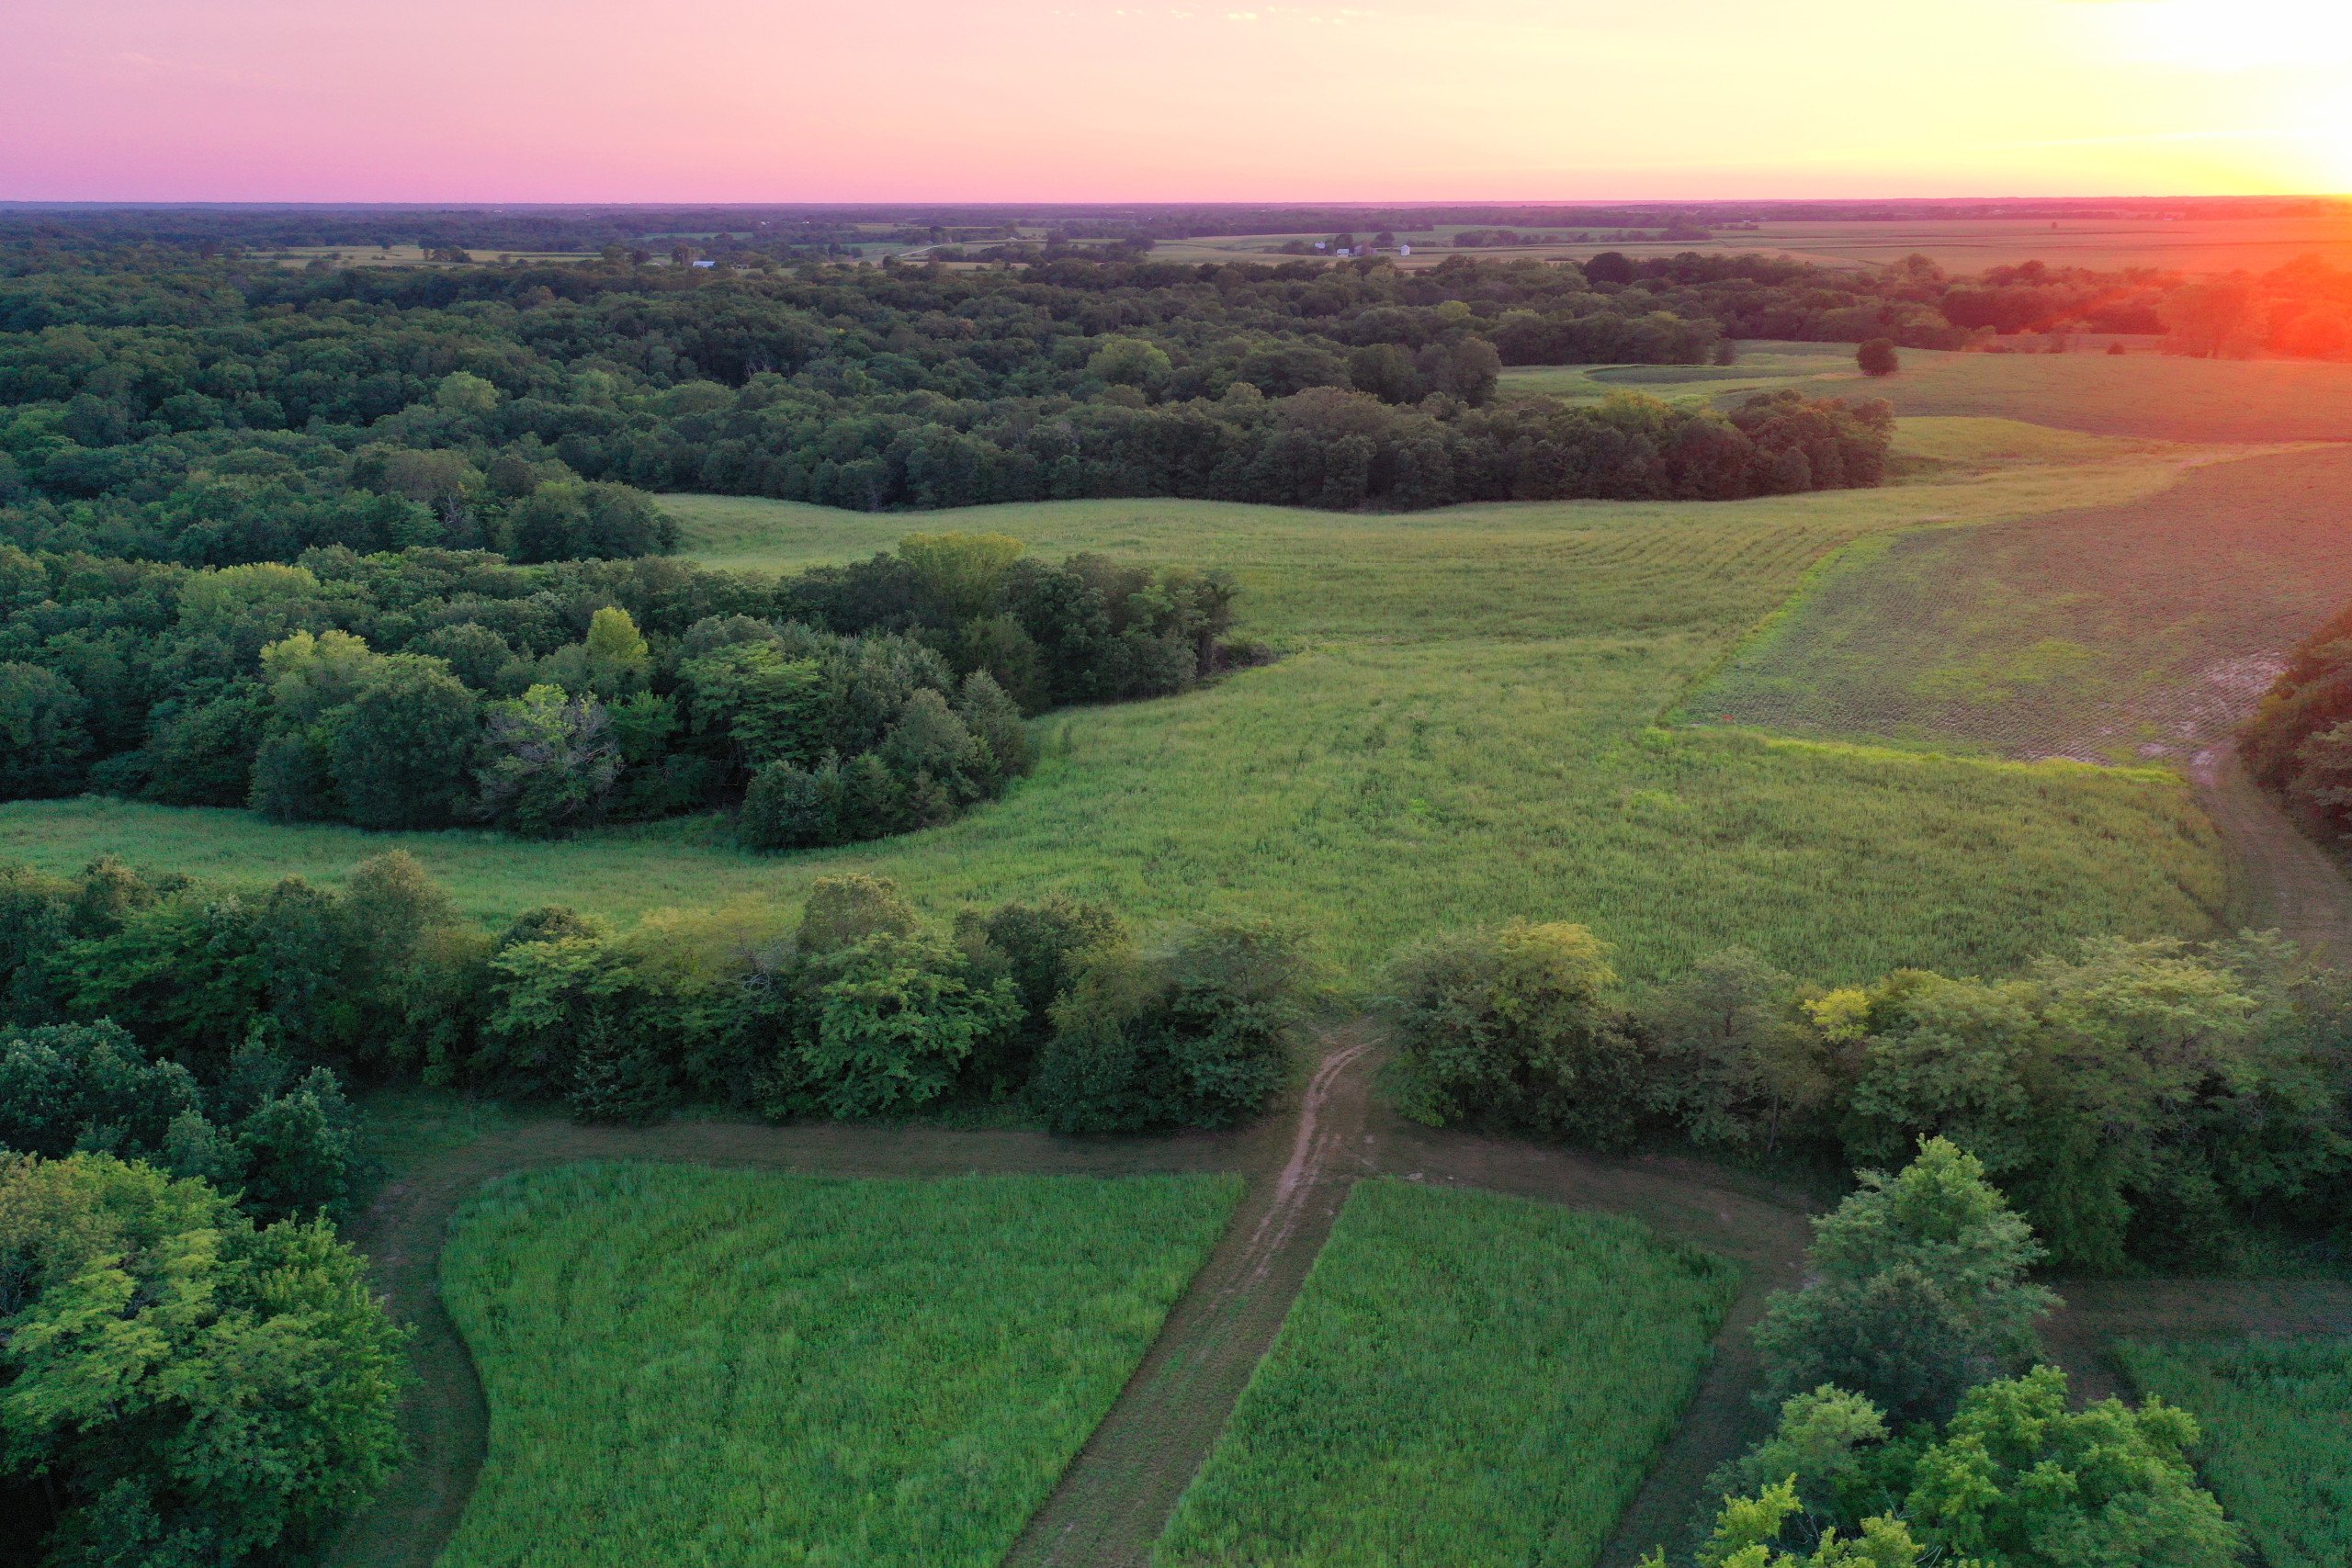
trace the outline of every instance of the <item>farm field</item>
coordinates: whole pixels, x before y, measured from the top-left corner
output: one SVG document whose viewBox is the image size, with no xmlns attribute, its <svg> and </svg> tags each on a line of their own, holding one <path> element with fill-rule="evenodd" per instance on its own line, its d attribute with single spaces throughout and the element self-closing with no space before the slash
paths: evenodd
<svg viewBox="0 0 2352 1568">
<path fill-rule="evenodd" d="M 2287 649 L 2352 598 L 2352 450 L 2337 449 L 2204 468 L 2155 499 L 2027 522 L 1871 536 L 1851 547 L 1685 707 L 1692 724 L 1726 722 L 1794 733 L 1973 748 L 2002 756 L 2181 762 L 2225 739 L 2281 667 Z"/>
<path fill-rule="evenodd" d="M 1310 1562 L 1383 1563 L 1394 1568 L 1485 1568 L 1530 1563 L 1582 1568 L 1593 1562 L 1694 1387 L 1716 1325 L 1739 1287 L 1738 1267 L 1687 1246 L 1662 1242 L 1640 1224 L 1483 1192 L 1381 1180 L 1357 1184 L 1283 1327 L 1153 1555 L 1154 1568 L 1218 1568 Z"/>
<path fill-rule="evenodd" d="M 1846 345 L 1750 341 L 1740 345 L 1740 363 L 1731 367 L 1640 366 L 1511 367 L 1501 374 L 1504 391 L 1557 396 L 1572 401 L 1594 400 L 1612 390 L 1632 389 L 1669 400 L 1703 396 L 1727 407 L 1755 392 L 1795 386 L 1809 396 L 1883 397 L 1902 417 L 1989 417 L 2109 436 L 2177 442 L 2265 443 L 2352 440 L 2352 365 L 2278 359 L 2199 360 L 2152 353 L 1996 354 L 1903 349 L 1899 373 L 1877 379 L 1861 376 Z"/>
<path fill-rule="evenodd" d="M 2109 270 L 2139 266 L 2189 273 L 2267 270 L 2312 254 L 2341 266 L 2352 262 L 2352 215 L 2177 220 L 2139 216 L 2065 219 L 1906 217 L 1896 220 L 1762 220 L 1750 229 L 1719 230 L 1704 241 L 1621 240 L 1607 229 L 1565 228 L 1532 210 L 1516 231 L 1546 235 L 1543 243 L 1515 246 L 1456 248 L 1451 240 L 1464 226 L 1448 224 L 1419 231 L 1396 231 L 1415 251 L 1397 264 L 1408 268 L 1436 265 L 1449 255 L 1579 261 L 1606 250 L 1640 259 L 1694 252 L 1703 254 L 1760 254 L 1835 266 L 1883 267 L 1914 254 L 1925 254 L 1950 272 L 1967 273 L 2038 259 L 2052 265 Z M 1231 236 L 1161 241 L 1154 257 L 1171 260 L 1283 260 L 1277 250 L 1284 239 L 1329 239 L 1329 231 L 1310 234 Z M 1580 243 L 1569 237 L 1577 231 L 1593 236 Z"/>
<path fill-rule="evenodd" d="M 2124 1343 L 2116 1352 L 2141 1394 L 2159 1396 L 2193 1413 L 2203 1430 L 2198 1461 L 2204 1479 L 2251 1538 L 2266 1568 L 2334 1568 L 2352 1559 L 2352 1345 L 2343 1340 L 2278 1339 Z"/>
<path fill-rule="evenodd" d="M 579 1165 L 506 1178 L 460 1210 L 441 1262 L 444 1292 L 481 1371 L 491 1407 L 490 1458 L 444 1562 L 447 1566 L 761 1562 L 985 1568 L 998 1560 L 1116 1393 L 1222 1229 L 1241 1186 L 1238 1178 L 971 1177 L 940 1180 L 849 1180 L 669 1166 Z"/>
<path fill-rule="evenodd" d="M 0 807 L 0 857 L 67 871 L 105 852 L 155 868 L 251 879 L 293 874 L 331 880 L 359 857 L 396 845 L 412 850 L 471 913 L 493 919 L 553 901 L 626 919 L 660 908 L 721 907 L 717 920 L 786 919 L 815 877 L 852 869 L 888 874 L 930 910 L 1057 890 L 1105 900 L 1147 921 L 1214 911 L 1296 919 L 1354 984 L 1399 942 L 1440 926 L 1521 917 L 1591 919 L 1637 982 L 1736 942 L 1816 980 L 1853 980 L 1906 964 L 1975 972 L 2009 968 L 2084 933 L 2203 933 L 2222 915 L 2226 871 L 2211 829 L 2177 782 L 1659 731 L 1653 722 L 1791 593 L 1823 555 L 1858 537 L 1934 521 L 2011 521 L 2155 495 L 2179 475 L 2182 452 L 2075 446 L 2063 454 L 1943 460 L 1893 488 L 1728 503 L 1529 503 L 1382 516 L 1147 499 L 980 508 L 935 516 L 864 514 L 738 498 L 670 497 L 695 554 L 718 563 L 779 569 L 861 556 L 924 528 L 1000 529 L 1052 556 L 1076 549 L 1232 568 L 1243 584 L 1240 626 L 1283 657 L 1175 700 L 1064 713 L 1038 726 L 1043 765 L 1005 800 L 945 828 L 876 844 L 767 860 L 741 853 L 707 820 L 593 833 L 556 845 L 466 831 L 424 835 L 270 824 L 243 812 L 146 807 L 96 798 Z M 1984 446 L 1973 425 L 1945 438 L 1946 449 Z"/>
</svg>

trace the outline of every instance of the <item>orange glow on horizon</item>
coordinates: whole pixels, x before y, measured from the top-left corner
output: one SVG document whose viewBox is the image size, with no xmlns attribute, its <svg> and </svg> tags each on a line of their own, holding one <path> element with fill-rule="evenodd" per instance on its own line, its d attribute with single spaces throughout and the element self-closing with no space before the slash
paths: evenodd
<svg viewBox="0 0 2352 1568">
<path fill-rule="evenodd" d="M 2352 8 L 2298 0 L 1824 0 L 1798 10 L 1720 0 L 1645 8 L 1544 0 L 1359 0 L 1352 4 L 1100 4 L 1093 0 L 916 0 L 855 12 L 801 0 L 709 0 L 665 12 L 608 0 L 418 0 L 363 9 L 272 0 L 18 0 L 10 12 L 11 92 L 0 100 L 0 198 L 442 201 L 1525 200 L 1939 195 L 2259 193 L 2352 188 Z"/>
</svg>

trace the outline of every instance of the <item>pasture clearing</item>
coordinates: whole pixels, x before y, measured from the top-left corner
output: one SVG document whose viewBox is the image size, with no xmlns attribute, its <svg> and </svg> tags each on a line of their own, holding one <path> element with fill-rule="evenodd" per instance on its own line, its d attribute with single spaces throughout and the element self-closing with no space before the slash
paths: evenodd
<svg viewBox="0 0 2352 1568">
<path fill-rule="evenodd" d="M 2180 1405 L 2197 1416 L 2204 1437 L 2196 1457 L 2204 1480 L 2252 1539 L 2267 1568 L 2338 1568 L 2352 1558 L 2352 1343 L 2340 1339 L 2254 1338 L 2230 1341 L 2127 1341 L 2115 1351 L 2138 1392 Z"/>
<path fill-rule="evenodd" d="M 441 1262 L 444 1292 L 481 1371 L 491 1407 L 490 1456 L 445 1565 L 778 1562 L 994 1566 L 1117 1393 L 1213 1245 L 1240 1191 L 1238 1178 L 970 1177 L 939 1180 L 851 1180 L 664 1166 L 583 1165 L 508 1177 L 460 1211 Z"/>
<path fill-rule="evenodd" d="M 1585 1568 L 1595 1560 L 1695 1386 L 1716 1326 L 1740 1285 L 1737 1266 L 1692 1247 L 1663 1242 L 1641 1224 L 1477 1191 L 1379 1179 L 1357 1184 L 1281 1332 L 1152 1557 L 1156 1568 L 1221 1568 L 1306 1562 L 1380 1562 L 1395 1568 L 1490 1568 L 1528 1563 Z"/>
<path fill-rule="evenodd" d="M 2111 437 L 2181 443 L 2280 443 L 2352 440 L 2352 365 L 2281 359 L 2202 360 L 2153 353 L 2000 353 L 1900 350 L 1901 370 L 1885 378 L 1865 378 L 1855 365 L 1852 345 L 1758 341 L 1742 343 L 1736 366 L 1609 366 L 1517 367 L 1503 370 L 1499 386 L 1505 394 L 1556 396 L 1574 402 L 1594 401 L 1614 390 L 1636 390 L 1666 400 L 1707 399 L 1726 409 L 1756 392 L 1794 388 L 1809 396 L 1874 397 L 1888 400 L 1907 428 L 1917 418 L 1992 418 Z"/>
<path fill-rule="evenodd" d="M 2267 686 L 2292 644 L 2352 598 L 2352 449 L 2278 456 L 2199 469 L 2163 495 L 2064 516 L 1868 537 L 1850 547 L 1683 709 L 1690 723 L 1729 723 L 1799 734 L 1964 748 L 2008 757 L 2180 763 L 2225 739 Z"/>
<path fill-rule="evenodd" d="M 2159 354 L 1948 352 L 1904 349 L 1898 373 L 1875 379 L 1854 372 L 1842 382 L 1824 381 L 1807 389 L 1814 395 L 1883 396 L 1900 416 L 1991 416 L 2098 434 L 2181 442 L 2268 443 L 2352 440 L 2352 364 L 2278 359 L 2205 360 Z"/>
<path fill-rule="evenodd" d="M 1503 369 L 1498 387 L 1505 395 L 1551 396 L 1571 402 L 1594 402 L 1615 391 L 1636 391 L 1669 401 L 1696 400 L 1733 401 L 1757 392 L 1795 386 L 1814 395 L 1852 395 L 1847 388 L 1817 389 L 1807 383 L 1860 378 L 1852 347 L 1841 344 L 1751 342 L 1739 344 L 1739 361 L 1733 366 L 1646 365 L 1519 366 Z"/>
<path fill-rule="evenodd" d="M 1860 536 L 1945 519 L 2014 520 L 2156 493 L 2177 475 L 2178 455 L 2149 451 L 2089 460 L 1954 466 L 1887 489 L 1715 503 L 1528 503 L 1383 516 L 1149 499 L 989 507 L 927 515 L 873 515 L 740 498 L 670 497 L 695 554 L 719 564 L 780 569 L 856 557 L 923 529 L 1003 530 L 1049 556 L 1078 549 L 1233 569 L 1242 584 L 1241 627 L 1284 656 L 1174 700 L 1064 712 L 1037 725 L 1043 764 L 1004 800 L 942 829 L 852 848 L 764 859 L 741 853 L 709 818 L 594 832 L 553 845 L 472 832 L 383 834 L 95 798 L 0 807 L 0 857 L 67 871 L 105 852 L 158 869 L 250 879 L 296 874 L 330 880 L 359 857 L 396 846 L 412 850 L 472 914 L 496 919 L 554 901 L 624 919 L 667 907 L 708 910 L 725 930 L 788 919 L 814 878 L 854 869 L 891 876 L 929 910 L 1057 891 L 1108 902 L 1143 921 L 1259 914 L 1299 922 L 1355 985 L 1398 943 L 1436 928 L 1519 917 L 1590 919 L 1639 982 L 1736 942 L 1823 982 L 1860 979 L 1905 964 L 1987 973 L 2094 932 L 2203 934 L 2222 917 L 2227 877 L 2216 838 L 2178 784 L 1657 730 L 1653 720 L 1736 647 L 1826 553 Z"/>
</svg>

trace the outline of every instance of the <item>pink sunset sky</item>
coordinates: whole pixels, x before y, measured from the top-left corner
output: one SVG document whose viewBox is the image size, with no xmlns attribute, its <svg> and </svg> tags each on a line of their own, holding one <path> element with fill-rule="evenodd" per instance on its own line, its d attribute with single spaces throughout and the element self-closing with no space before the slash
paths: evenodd
<svg viewBox="0 0 2352 1568">
<path fill-rule="evenodd" d="M 602 0 L 418 0 L 367 7 L 277 0 L 11 0 L 6 95 L 0 96 L 0 199 L 446 201 L 1369 200 L 2346 190 L 2352 177 L 2352 17 L 2317 0 L 1817 0 L 1800 7 L 1722 0 L 1634 6 L 1560 0 L 1369 0 L 1363 5 L 1103 5 L 1086 0 L 906 0 L 885 6 L 701 0 L 664 6 Z"/>
</svg>

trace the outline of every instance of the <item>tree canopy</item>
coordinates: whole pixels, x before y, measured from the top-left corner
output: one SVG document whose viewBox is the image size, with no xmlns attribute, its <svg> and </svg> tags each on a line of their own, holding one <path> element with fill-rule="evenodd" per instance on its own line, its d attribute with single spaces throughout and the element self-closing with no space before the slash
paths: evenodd
<svg viewBox="0 0 2352 1568">
<path fill-rule="evenodd" d="M 284 1221 L 260 1228 L 207 1185 L 95 1153 L 53 1159 L 0 1153 L 0 1484 L 14 1529 L 30 1528 L 45 1562 L 126 1568 L 176 1568 L 288 1561 L 388 1478 L 400 1452 L 396 1415 L 403 1337 L 367 1289 L 363 1263 L 324 1224 Z"/>
</svg>

